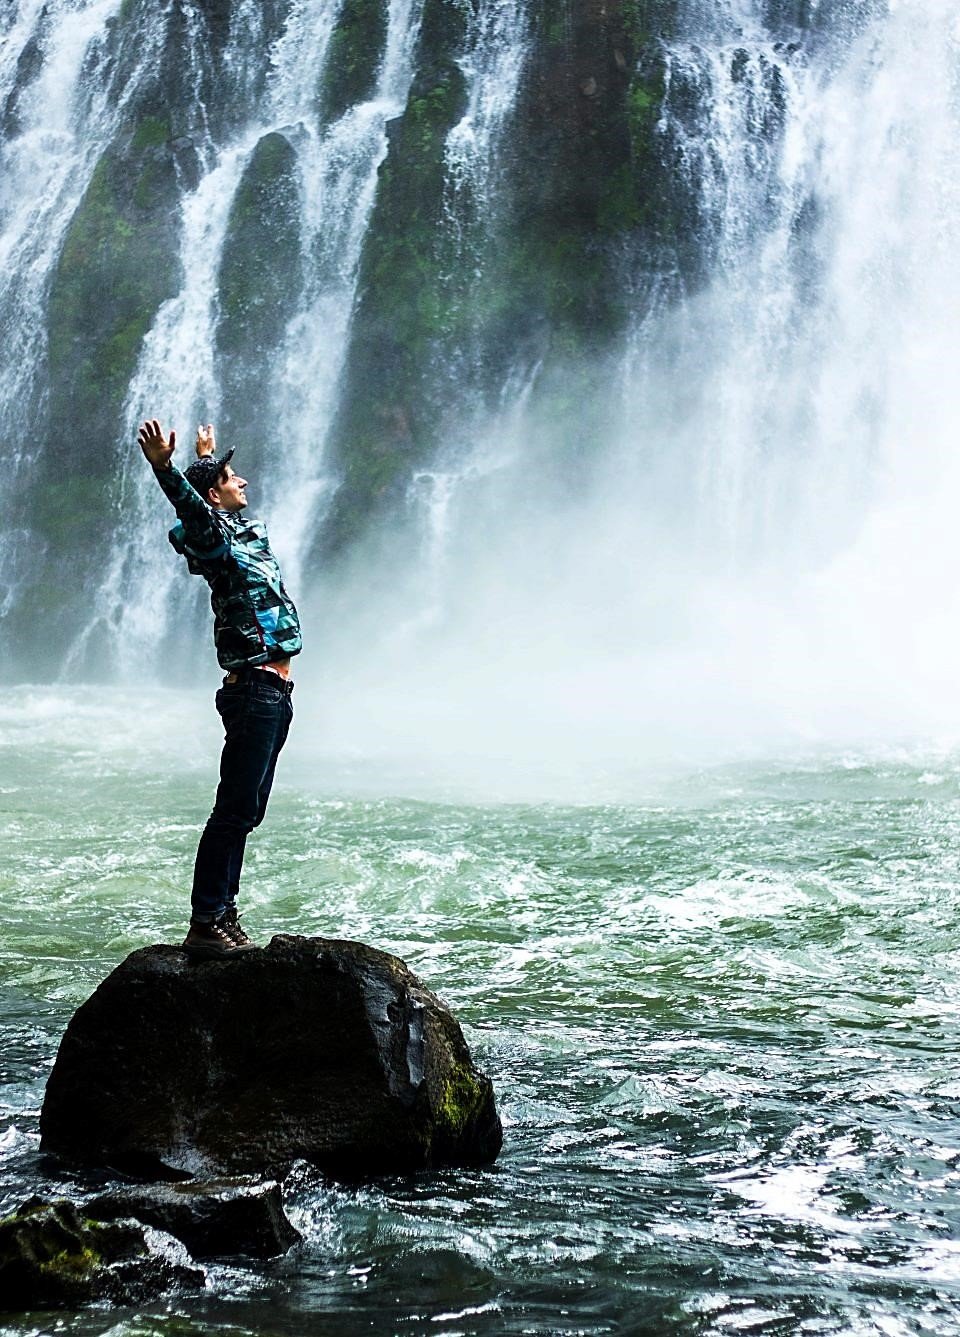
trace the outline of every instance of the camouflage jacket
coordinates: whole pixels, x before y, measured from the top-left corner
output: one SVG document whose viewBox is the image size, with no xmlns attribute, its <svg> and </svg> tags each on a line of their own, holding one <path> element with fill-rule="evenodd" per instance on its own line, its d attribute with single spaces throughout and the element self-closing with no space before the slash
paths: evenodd
<svg viewBox="0 0 960 1337">
<path fill-rule="evenodd" d="M 179 521 L 169 533 L 170 544 L 186 559 L 190 573 L 203 576 L 210 586 L 216 650 L 220 665 L 227 670 L 263 664 L 297 654 L 302 646 L 298 613 L 284 587 L 279 566 L 269 544 L 264 522 L 245 518 L 241 513 L 215 510 L 206 503 L 174 465 L 154 472 L 162 489 L 175 508 Z"/>
</svg>

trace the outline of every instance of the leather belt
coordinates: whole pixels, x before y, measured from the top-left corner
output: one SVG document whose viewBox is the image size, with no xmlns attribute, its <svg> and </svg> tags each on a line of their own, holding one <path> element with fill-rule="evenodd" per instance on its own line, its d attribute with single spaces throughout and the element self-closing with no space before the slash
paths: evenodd
<svg viewBox="0 0 960 1337">
<path fill-rule="evenodd" d="M 231 685 L 250 678 L 254 675 L 267 674 L 271 680 L 271 684 L 285 690 L 288 695 L 292 692 L 294 685 L 293 680 L 282 675 L 274 668 L 267 666 L 251 666 L 227 674 L 223 680 L 224 685 Z"/>
</svg>

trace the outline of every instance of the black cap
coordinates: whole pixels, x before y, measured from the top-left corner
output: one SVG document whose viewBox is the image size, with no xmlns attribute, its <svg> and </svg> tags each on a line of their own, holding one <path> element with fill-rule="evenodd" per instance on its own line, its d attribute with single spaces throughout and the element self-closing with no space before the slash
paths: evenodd
<svg viewBox="0 0 960 1337">
<path fill-rule="evenodd" d="M 216 486 L 223 471 L 234 455 L 233 447 L 220 456 L 210 455 L 200 457 L 184 471 L 185 478 L 205 501 L 208 489 Z"/>
</svg>

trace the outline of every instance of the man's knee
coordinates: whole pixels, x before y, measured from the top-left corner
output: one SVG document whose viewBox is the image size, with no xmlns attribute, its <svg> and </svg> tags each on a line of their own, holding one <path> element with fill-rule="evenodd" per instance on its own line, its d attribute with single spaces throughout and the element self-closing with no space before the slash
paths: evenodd
<svg viewBox="0 0 960 1337">
<path fill-rule="evenodd" d="M 255 812 L 244 812 L 237 809 L 215 806 L 208 819 L 206 826 L 208 831 L 231 836 L 246 836 L 261 820 Z"/>
</svg>

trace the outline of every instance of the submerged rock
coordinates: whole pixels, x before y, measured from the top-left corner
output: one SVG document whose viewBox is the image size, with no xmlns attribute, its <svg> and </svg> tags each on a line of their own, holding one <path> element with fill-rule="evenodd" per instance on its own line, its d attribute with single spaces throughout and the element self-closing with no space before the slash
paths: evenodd
<svg viewBox="0 0 960 1337">
<path fill-rule="evenodd" d="M 131 1305 L 151 1300 L 173 1288 L 203 1288 L 206 1279 L 203 1271 L 195 1267 L 181 1244 L 161 1232 L 126 1221 L 103 1224 L 84 1217 L 73 1203 L 65 1200 L 48 1202 L 32 1198 L 0 1223 L 0 1290 L 5 1308 L 13 1310 L 73 1306 L 95 1300 Z"/>
<path fill-rule="evenodd" d="M 284 1213 L 280 1187 L 276 1182 L 235 1179 L 196 1183 L 130 1186 L 103 1195 L 85 1205 L 86 1215 L 100 1221 L 130 1218 L 160 1229 L 180 1239 L 195 1258 L 208 1258 L 242 1254 L 266 1259 L 286 1252 L 302 1238 Z"/>
<path fill-rule="evenodd" d="M 492 1162 L 503 1143 L 491 1083 L 475 1069 L 457 1021 L 399 959 L 358 943 L 277 935 L 267 947 L 225 962 L 193 962 L 178 948 L 158 945 L 135 952 L 109 976 L 69 1022 L 47 1088 L 41 1116 L 42 1149 L 76 1162 L 130 1168 L 159 1177 L 173 1169 L 201 1176 L 250 1173 L 284 1174 L 295 1159 L 304 1159 L 337 1178 Z"/>
</svg>

